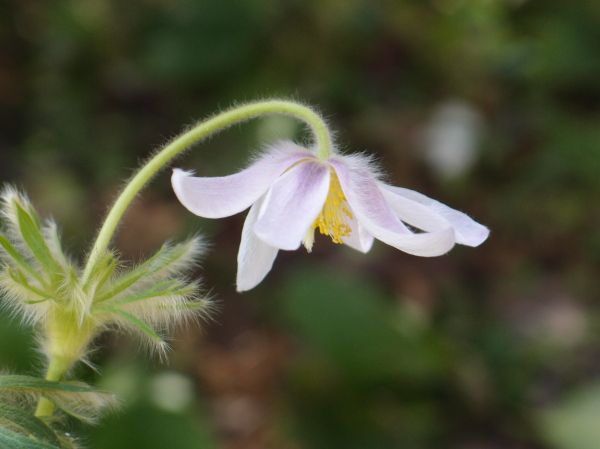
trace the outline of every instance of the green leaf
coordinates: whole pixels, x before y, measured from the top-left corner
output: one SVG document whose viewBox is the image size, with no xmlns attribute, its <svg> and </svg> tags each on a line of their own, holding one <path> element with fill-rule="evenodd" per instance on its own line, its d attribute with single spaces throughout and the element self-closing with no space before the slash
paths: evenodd
<svg viewBox="0 0 600 449">
<path fill-rule="evenodd" d="M 97 265 L 92 272 L 89 281 L 85 284 L 84 290 L 93 285 L 96 291 L 100 290 L 112 277 L 115 273 L 119 264 L 117 257 L 111 252 L 107 251 L 103 257 L 101 257 Z"/>
<path fill-rule="evenodd" d="M 206 300 L 200 300 L 196 300 L 190 301 L 172 304 L 165 304 L 161 305 L 161 309 L 166 310 L 184 311 L 193 312 L 198 312 L 202 311 L 206 312 L 210 311 L 210 302 Z"/>
<path fill-rule="evenodd" d="M 54 382 L 29 376 L 15 375 L 4 375 L 0 377 L 0 398 L 3 393 L 33 393 L 45 397 L 53 402 L 61 409 L 65 412 L 81 420 L 93 423 L 98 417 L 101 411 L 115 404 L 114 398 L 112 394 L 98 390 L 88 385 L 82 383 Z"/>
<path fill-rule="evenodd" d="M 112 396 L 105 393 L 88 393 L 76 395 L 52 395 L 48 397 L 56 404 L 56 406 L 69 415 L 77 419 L 85 422 L 89 424 L 95 424 L 102 414 L 105 409 L 110 408 L 117 403 Z"/>
<path fill-rule="evenodd" d="M 165 244 L 159 251 L 150 258 L 135 268 L 126 273 L 117 279 L 106 292 L 100 294 L 97 298 L 95 302 L 101 302 L 111 298 L 123 292 L 129 288 L 135 285 L 138 281 L 147 279 L 154 276 L 167 276 L 175 272 L 182 271 L 190 266 L 203 248 L 199 238 L 193 238 L 180 244 L 174 245 Z"/>
<path fill-rule="evenodd" d="M 0 245 L 4 250 L 7 255 L 20 267 L 41 283 L 43 283 L 42 277 L 40 275 L 26 259 L 12 244 L 5 236 L 0 234 Z"/>
<path fill-rule="evenodd" d="M 47 300 L 51 299 L 51 295 L 43 291 L 32 285 L 24 274 L 20 270 L 8 267 L 5 272 L 10 278 L 14 283 L 19 284 L 23 288 L 29 292 L 35 299 L 28 298 L 25 302 L 30 303 L 28 304 L 43 302 Z"/>
<path fill-rule="evenodd" d="M 0 404 L 0 427 L 9 428 L 39 441 L 45 441 L 55 445 L 59 445 L 58 439 L 53 430 L 42 421 L 31 414 L 17 407 L 7 404 Z"/>
<path fill-rule="evenodd" d="M 0 393 L 4 390 L 12 392 L 37 392 L 44 395 L 50 392 L 71 393 L 97 393 L 98 390 L 88 385 L 81 383 L 73 383 L 48 381 L 43 379 L 30 376 L 20 375 L 0 375 Z"/>
<path fill-rule="evenodd" d="M 197 285 L 194 283 L 186 283 L 179 280 L 166 280 L 168 281 L 159 282 L 151 288 L 132 295 L 121 298 L 114 301 L 114 304 L 123 305 L 141 301 L 159 298 L 180 296 L 178 297 L 185 297 L 193 295 L 197 289 Z"/>
<path fill-rule="evenodd" d="M 42 230 L 44 238 L 50 252 L 55 261 L 56 261 L 66 269 L 70 266 L 69 261 L 62 248 L 58 227 L 54 221 L 48 220 L 46 224 Z"/>
<path fill-rule="evenodd" d="M 54 274 L 60 271 L 59 265 L 52 255 L 50 250 L 47 245 L 37 217 L 26 211 L 17 201 L 15 205 L 19 229 L 22 237 L 34 256 L 40 263 L 48 273 Z"/>
<path fill-rule="evenodd" d="M 117 314 L 128 322 L 134 327 L 150 338 L 154 342 L 158 344 L 164 343 L 162 338 L 153 328 L 143 321 L 134 315 L 123 310 L 115 307 L 104 307 L 102 310 L 108 311 Z"/>
<path fill-rule="evenodd" d="M 9 429 L 0 427 L 0 449 L 61 449 L 61 447 L 56 445 L 34 439 L 34 438 L 24 435 L 18 433 Z"/>
</svg>

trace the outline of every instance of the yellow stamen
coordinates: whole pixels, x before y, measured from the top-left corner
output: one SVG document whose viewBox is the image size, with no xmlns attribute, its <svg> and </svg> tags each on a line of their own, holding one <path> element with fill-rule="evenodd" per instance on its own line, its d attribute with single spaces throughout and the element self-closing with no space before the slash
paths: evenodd
<svg viewBox="0 0 600 449">
<path fill-rule="evenodd" d="M 317 228 L 322 235 L 328 235 L 334 243 L 339 244 L 343 243 L 343 238 L 351 235 L 352 229 L 346 222 L 353 217 L 342 189 L 336 173 L 332 170 L 329 192 L 322 210 L 309 231 L 305 243 L 307 250 L 311 251 L 314 238 L 310 238 Z"/>
</svg>

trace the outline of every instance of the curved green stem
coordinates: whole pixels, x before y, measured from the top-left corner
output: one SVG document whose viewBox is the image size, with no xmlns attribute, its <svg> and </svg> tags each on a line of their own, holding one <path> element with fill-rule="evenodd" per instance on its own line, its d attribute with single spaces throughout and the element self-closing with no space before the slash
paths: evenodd
<svg viewBox="0 0 600 449">
<path fill-rule="evenodd" d="M 192 145 L 201 141 L 214 134 L 224 130 L 233 125 L 264 115 L 278 114 L 291 116 L 304 122 L 310 127 L 315 139 L 317 156 L 322 159 L 326 159 L 330 156 L 332 149 L 332 138 L 329 130 L 323 119 L 313 110 L 301 104 L 279 100 L 270 100 L 261 102 L 251 103 L 236 107 L 216 115 L 200 123 L 188 131 L 177 137 L 159 152 L 137 172 L 123 190 L 111 209 L 98 235 L 90 254 L 84 271 L 82 280 L 84 284 L 88 281 L 91 274 L 98 261 L 107 248 L 123 215 L 142 188 L 162 169 L 173 159 L 182 153 Z"/>
</svg>

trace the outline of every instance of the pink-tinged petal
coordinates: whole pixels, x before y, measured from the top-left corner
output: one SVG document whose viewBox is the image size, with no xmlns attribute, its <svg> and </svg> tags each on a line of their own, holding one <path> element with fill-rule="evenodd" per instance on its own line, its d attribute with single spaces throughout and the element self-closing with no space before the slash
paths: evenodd
<svg viewBox="0 0 600 449">
<path fill-rule="evenodd" d="M 247 168 L 235 174 L 221 177 L 193 177 L 191 173 L 178 169 L 174 169 L 172 177 L 172 185 L 178 199 L 188 210 L 196 215 L 207 218 L 221 218 L 236 214 L 250 207 L 258 198 L 264 194 L 275 180 L 290 167 L 302 160 L 313 157 L 311 153 L 293 144 L 286 144 L 276 147 L 264 155 Z"/>
<path fill-rule="evenodd" d="M 342 238 L 344 244 L 354 249 L 363 253 L 369 252 L 372 247 L 374 241 L 374 237 L 370 235 L 362 225 L 357 221 L 356 216 L 353 215 L 353 218 L 348 220 L 348 225 L 351 229 L 351 234 Z"/>
<path fill-rule="evenodd" d="M 320 213 L 324 204 L 329 190 L 330 180 L 330 171 L 328 166 L 317 162 L 306 162 L 295 166 L 279 178 L 272 186 L 266 195 L 264 203 L 254 228 L 256 235 L 266 243 L 274 247 L 286 250 L 294 250 L 299 247 L 308 230 Z"/>
<path fill-rule="evenodd" d="M 278 249 L 268 245 L 258 238 L 253 231 L 253 227 L 256 222 L 261 207 L 263 202 L 262 198 L 253 204 L 248 213 L 243 227 L 239 251 L 237 258 L 238 264 L 236 285 L 238 293 L 252 289 L 262 281 L 271 269 L 277 255 Z"/>
<path fill-rule="evenodd" d="M 444 222 L 448 223 L 454 230 L 457 243 L 473 247 L 478 246 L 489 237 L 489 229 L 473 220 L 466 214 L 445 205 L 418 192 L 408 189 L 388 185 L 381 183 L 380 188 L 384 196 L 401 220 L 418 228 L 428 231 L 437 230 L 445 227 Z"/>
<path fill-rule="evenodd" d="M 372 236 L 393 247 L 414 255 L 428 257 L 438 256 L 447 253 L 455 244 L 454 230 L 450 227 L 433 232 L 417 233 L 412 233 L 396 216 L 386 201 L 379 189 L 376 181 L 370 173 L 351 169 L 344 164 L 343 159 L 339 158 L 331 161 L 350 206 L 358 221 Z"/>
</svg>

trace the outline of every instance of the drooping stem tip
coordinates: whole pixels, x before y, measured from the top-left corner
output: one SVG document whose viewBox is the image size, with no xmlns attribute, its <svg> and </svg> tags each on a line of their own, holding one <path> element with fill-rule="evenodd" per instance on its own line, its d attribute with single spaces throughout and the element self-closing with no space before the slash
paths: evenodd
<svg viewBox="0 0 600 449">
<path fill-rule="evenodd" d="M 280 100 L 271 100 L 251 103 L 232 108 L 203 121 L 174 139 L 161 150 L 136 172 L 120 194 L 110 210 L 100 230 L 85 267 L 82 279 L 84 285 L 89 279 L 97 263 L 107 249 L 124 214 L 137 195 L 152 178 L 175 158 L 193 145 L 236 124 L 266 115 L 285 115 L 298 119 L 308 125 L 314 136 L 318 158 L 325 160 L 330 156 L 333 148 L 332 136 L 323 118 L 311 108 L 295 102 Z"/>
</svg>

